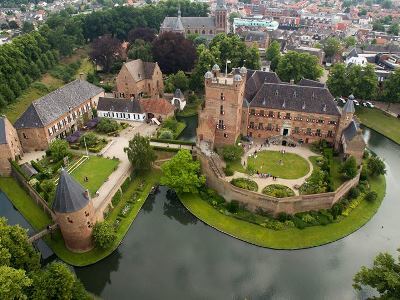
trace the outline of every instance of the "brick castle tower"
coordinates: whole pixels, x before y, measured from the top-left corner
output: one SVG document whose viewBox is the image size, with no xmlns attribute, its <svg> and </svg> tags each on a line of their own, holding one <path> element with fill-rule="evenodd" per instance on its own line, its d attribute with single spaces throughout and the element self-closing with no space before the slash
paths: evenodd
<svg viewBox="0 0 400 300">
<path fill-rule="evenodd" d="M 227 33 L 228 31 L 227 9 L 224 0 L 217 0 L 217 4 L 215 12 L 215 17 L 216 33 Z"/>
<path fill-rule="evenodd" d="M 60 175 L 59 182 L 56 191 L 55 199 L 53 204 L 53 208 L 56 218 L 56 222 L 59 226 L 67 248 L 74 252 L 85 252 L 93 249 L 92 232 L 96 219 L 93 204 L 90 198 L 89 192 L 82 187 L 79 183 L 68 174 L 66 170 L 62 169 Z"/>
<path fill-rule="evenodd" d="M 241 125 L 243 98 L 247 71 L 243 66 L 240 70 L 240 74 L 230 75 L 227 74 L 221 75 L 219 65 L 213 65 L 212 72 L 208 71 L 205 75 L 205 99 L 204 106 L 199 116 L 199 125 L 197 131 L 197 140 L 199 144 L 204 143 L 208 144 L 209 149 L 226 145 L 231 145 L 235 143 L 241 132 Z"/>
<path fill-rule="evenodd" d="M 342 110 L 341 115 L 339 122 L 338 129 L 336 134 L 335 143 L 335 148 L 338 149 L 341 143 L 341 139 L 343 131 L 344 130 L 346 129 L 353 120 L 354 115 L 355 111 L 355 108 L 353 100 L 354 100 L 354 96 L 350 95 Z"/>
</svg>

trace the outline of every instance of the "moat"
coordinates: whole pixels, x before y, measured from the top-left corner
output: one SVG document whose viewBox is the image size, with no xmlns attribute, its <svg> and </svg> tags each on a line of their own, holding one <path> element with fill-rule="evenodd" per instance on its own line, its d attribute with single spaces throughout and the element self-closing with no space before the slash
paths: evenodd
<svg viewBox="0 0 400 300">
<path fill-rule="evenodd" d="M 304 250 L 286 251 L 271 250 L 254 246 L 227 236 L 207 226 L 193 216 L 173 197 L 167 192 L 167 188 L 161 187 L 157 194 L 148 198 L 120 247 L 109 257 L 97 264 L 82 268 L 75 268 L 76 273 L 89 291 L 105 299 L 245 299 L 355 299 L 364 298 L 369 294 L 365 291 L 359 296 L 352 288 L 352 278 L 362 265 L 370 264 L 377 253 L 384 250 L 394 254 L 400 243 L 400 220 L 398 216 L 400 212 L 400 187 L 397 180 L 400 176 L 400 169 L 395 167 L 400 165 L 400 146 L 366 128 L 364 132 L 369 148 L 385 159 L 387 166 L 387 194 L 377 214 L 362 228 L 346 238 L 324 246 Z M 13 213 L 7 213 L 7 217 L 12 218 Z"/>
</svg>

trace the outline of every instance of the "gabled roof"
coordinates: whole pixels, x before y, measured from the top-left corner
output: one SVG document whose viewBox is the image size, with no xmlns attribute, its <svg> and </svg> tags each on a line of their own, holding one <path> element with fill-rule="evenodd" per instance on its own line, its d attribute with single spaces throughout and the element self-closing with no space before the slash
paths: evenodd
<svg viewBox="0 0 400 300">
<path fill-rule="evenodd" d="M 348 113 L 353 113 L 355 112 L 355 108 L 354 103 L 352 99 L 348 99 L 343 108 L 343 112 Z"/>
<path fill-rule="evenodd" d="M 5 117 L 0 117 L 0 144 L 7 144 L 7 140 L 5 120 Z"/>
<path fill-rule="evenodd" d="M 50 93 L 37 100 L 35 100 L 15 123 L 14 127 L 18 129 L 25 128 L 32 128 L 43 127 L 55 121 L 72 109 L 76 108 L 89 99 L 99 94 L 104 91 L 103 89 L 83 80 L 77 79 Z"/>
<path fill-rule="evenodd" d="M 88 193 L 75 179 L 70 176 L 66 170 L 62 169 L 60 173 L 60 177 L 56 191 L 55 198 L 54 202 L 52 207 L 55 212 L 62 213 L 70 213 L 78 211 L 85 207 L 89 202 L 90 200 L 87 194 Z"/>
<path fill-rule="evenodd" d="M 174 93 L 174 98 L 178 98 L 182 100 L 183 98 L 184 100 L 184 95 L 180 89 L 176 89 Z"/>
<path fill-rule="evenodd" d="M 156 63 L 150 62 L 144 62 L 140 59 L 136 59 L 123 64 L 136 82 L 146 79 L 152 79 L 153 74 L 156 66 Z"/>
<path fill-rule="evenodd" d="M 214 28 L 215 26 L 215 18 L 213 17 L 181 17 L 180 20 L 184 28 L 194 28 L 192 29 L 204 27 L 206 29 Z M 161 26 L 161 28 L 174 30 L 176 26 L 176 22 L 178 21 L 178 17 L 165 17 L 165 18 Z"/>
<path fill-rule="evenodd" d="M 282 109 L 301 112 L 335 115 L 341 115 L 334 101 L 333 97 L 327 88 L 322 88 L 278 83 L 280 84 L 272 83 L 264 83 L 262 87 L 254 97 L 250 103 L 250 107 L 262 107 L 276 109 Z"/>
<path fill-rule="evenodd" d="M 303 86 L 318 87 L 323 88 L 327 86 L 323 83 L 316 81 L 308 79 L 302 78 L 298 83 L 298 85 Z"/>
<path fill-rule="evenodd" d="M 110 98 L 100 97 L 99 100 L 97 108 L 98 111 L 123 112 L 130 113 L 143 113 L 143 111 L 138 100 L 117 98 Z"/>
<path fill-rule="evenodd" d="M 160 98 L 162 99 L 140 99 L 139 101 L 143 111 L 147 113 L 159 114 L 166 115 L 174 111 L 176 109 L 175 108 L 170 102 L 165 99 Z"/>
<path fill-rule="evenodd" d="M 244 98 L 248 100 L 250 102 L 255 95 L 265 82 L 266 83 L 280 83 L 281 81 L 275 72 L 266 72 L 260 71 L 248 70 L 247 75 Z"/>
</svg>

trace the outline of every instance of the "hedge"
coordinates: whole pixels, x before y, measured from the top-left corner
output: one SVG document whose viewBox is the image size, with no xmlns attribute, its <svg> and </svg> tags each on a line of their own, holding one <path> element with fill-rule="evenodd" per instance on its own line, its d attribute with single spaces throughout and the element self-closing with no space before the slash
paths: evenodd
<svg viewBox="0 0 400 300">
<path fill-rule="evenodd" d="M 10 160 L 11 165 L 12 165 L 17 172 L 27 181 L 29 181 L 29 179 L 22 171 L 20 167 L 16 161 Z"/>
<path fill-rule="evenodd" d="M 156 150 L 168 152 L 177 152 L 181 149 L 177 148 L 162 147 L 158 146 L 152 146 L 153 150 Z"/>
<path fill-rule="evenodd" d="M 184 145 L 195 146 L 196 144 L 195 142 L 189 141 L 178 140 L 166 139 L 151 138 L 150 141 L 162 143 L 179 144 Z"/>
<path fill-rule="evenodd" d="M 45 172 L 45 170 L 40 164 L 33 160 L 31 162 L 32 167 L 38 172 L 41 173 Z"/>
</svg>

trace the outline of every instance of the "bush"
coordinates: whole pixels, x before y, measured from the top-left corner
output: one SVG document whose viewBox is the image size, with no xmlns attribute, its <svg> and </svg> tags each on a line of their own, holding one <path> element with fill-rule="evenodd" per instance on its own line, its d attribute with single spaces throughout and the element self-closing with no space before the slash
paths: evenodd
<svg viewBox="0 0 400 300">
<path fill-rule="evenodd" d="M 291 215 L 284 212 L 280 212 L 277 216 L 277 218 L 280 222 L 284 222 L 288 220 L 291 220 L 292 218 L 292 216 Z"/>
<path fill-rule="evenodd" d="M 263 194 L 278 198 L 290 197 L 295 195 L 294 191 L 288 187 L 283 185 L 277 184 L 272 184 L 265 187 L 262 192 Z"/>
<path fill-rule="evenodd" d="M 115 207 L 120 201 L 122 196 L 122 194 L 120 190 L 118 190 L 112 198 L 112 202 L 111 200 L 113 206 Z"/>
<path fill-rule="evenodd" d="M 99 142 L 99 138 L 92 132 L 88 132 L 81 137 L 79 142 L 80 142 L 81 147 L 85 147 L 85 141 L 88 148 L 92 148 L 96 146 Z"/>
<path fill-rule="evenodd" d="M 235 186 L 240 188 L 252 191 L 258 191 L 258 186 L 256 182 L 252 180 L 245 178 L 234 178 L 236 179 L 232 179 L 230 183 Z"/>
<path fill-rule="evenodd" d="M 97 125 L 96 130 L 103 133 L 109 133 L 118 131 L 119 127 L 119 125 L 117 121 L 106 118 L 101 118 L 98 124 Z"/>
<path fill-rule="evenodd" d="M 162 129 L 164 130 L 160 130 L 159 137 L 161 139 L 173 139 L 174 137 L 173 132 L 169 129 Z"/>
<path fill-rule="evenodd" d="M 386 168 L 384 162 L 377 156 L 373 156 L 369 158 L 367 162 L 368 172 L 371 176 L 377 176 L 386 174 Z"/>
<path fill-rule="evenodd" d="M 238 161 L 242 156 L 244 152 L 243 148 L 241 146 L 235 145 L 227 145 L 229 146 L 224 146 L 222 149 L 222 155 L 225 161 Z"/>
<path fill-rule="evenodd" d="M 31 162 L 32 167 L 38 172 L 41 173 L 45 172 L 45 170 L 40 164 L 33 160 Z"/>
<path fill-rule="evenodd" d="M 177 128 L 179 122 L 174 118 L 173 117 L 166 119 L 162 124 L 162 128 L 165 129 L 170 129 L 173 133 Z"/>
<path fill-rule="evenodd" d="M 232 201 L 227 203 L 226 206 L 227 210 L 231 213 L 237 213 L 239 209 L 239 202 L 236 200 L 232 200 Z"/>
<path fill-rule="evenodd" d="M 122 192 L 126 192 L 126 191 L 129 187 L 131 182 L 131 178 L 130 177 L 126 178 L 126 179 L 121 186 L 121 188 Z"/>
<path fill-rule="evenodd" d="M 367 168 L 363 167 L 365 168 L 362 168 L 360 175 L 360 180 L 366 180 L 368 179 L 368 175 Z"/>
<path fill-rule="evenodd" d="M 93 235 L 94 241 L 96 246 L 102 249 L 107 249 L 111 247 L 114 243 L 116 239 L 116 233 L 114 227 L 109 222 L 105 221 L 101 222 L 97 222 L 94 227 L 93 231 Z"/>
<path fill-rule="evenodd" d="M 348 195 L 348 196 L 350 199 L 354 199 L 357 198 L 360 194 L 360 190 L 358 188 L 354 187 L 353 187 L 349 190 Z"/>
<path fill-rule="evenodd" d="M 376 192 L 372 191 L 368 192 L 365 196 L 364 199 L 369 202 L 373 202 L 376 201 L 377 197 L 378 196 Z"/>
<path fill-rule="evenodd" d="M 355 158 L 352 156 L 351 156 L 346 159 L 346 160 L 342 165 L 340 169 L 340 171 L 344 179 L 348 180 L 353 178 L 356 177 L 357 173 L 357 164 Z"/>
<path fill-rule="evenodd" d="M 227 166 L 227 167 L 223 169 L 226 176 L 231 176 L 235 173 L 234 172 L 231 168 Z"/>
</svg>

